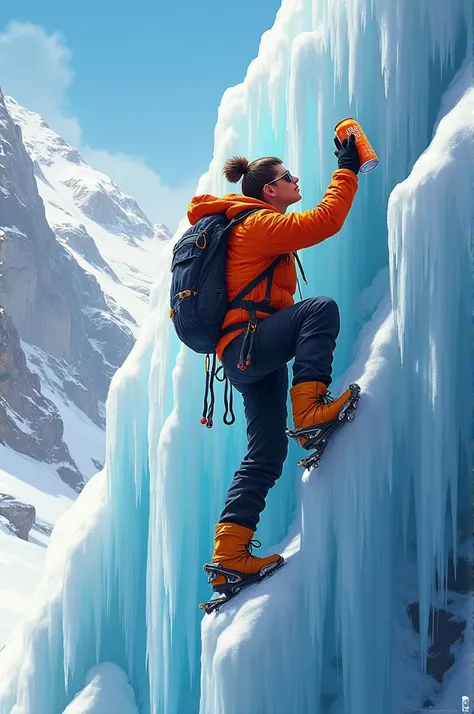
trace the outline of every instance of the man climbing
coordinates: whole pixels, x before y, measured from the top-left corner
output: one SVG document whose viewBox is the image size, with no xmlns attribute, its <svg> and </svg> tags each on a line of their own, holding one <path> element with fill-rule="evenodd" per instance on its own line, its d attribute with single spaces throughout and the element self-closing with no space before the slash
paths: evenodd
<svg viewBox="0 0 474 714">
<path fill-rule="evenodd" d="M 229 304 L 246 287 L 251 286 L 245 293 L 246 308 L 230 309 L 226 315 L 216 352 L 232 385 L 242 394 L 247 425 L 248 450 L 234 476 L 219 522 L 215 527 L 215 544 L 212 564 L 204 566 L 214 590 L 222 597 L 202 605 L 206 612 L 213 611 L 244 587 L 271 574 L 283 564 L 283 558 L 277 553 L 261 559 L 252 555 L 252 547 L 260 544 L 252 540 L 269 490 L 281 475 L 288 448 L 286 436 L 288 376 L 287 363 L 294 358 L 292 387 L 290 391 L 295 431 L 289 433 L 306 448 L 313 448 L 322 436 L 328 438 L 339 422 L 339 417 L 358 396 L 358 387 L 354 384 L 335 400 L 328 391 L 331 380 L 333 354 L 339 330 L 338 305 L 330 297 L 313 297 L 294 303 L 297 280 L 294 251 L 315 245 L 338 232 L 343 226 L 358 187 L 359 156 L 352 136 L 341 145 L 336 139 L 338 167 L 322 200 L 314 209 L 296 213 L 286 213 L 289 206 L 301 200 L 298 181 L 277 157 L 264 157 L 250 163 L 244 157 L 235 157 L 225 162 L 224 175 L 233 184 L 242 179 L 242 195 L 229 194 L 221 198 L 209 195 L 194 196 L 187 216 L 192 226 L 204 215 L 226 212 L 228 220 L 250 208 L 259 208 L 232 228 L 228 241 L 226 273 Z M 254 280 L 274 263 L 278 262 L 257 285 Z"/>
</svg>

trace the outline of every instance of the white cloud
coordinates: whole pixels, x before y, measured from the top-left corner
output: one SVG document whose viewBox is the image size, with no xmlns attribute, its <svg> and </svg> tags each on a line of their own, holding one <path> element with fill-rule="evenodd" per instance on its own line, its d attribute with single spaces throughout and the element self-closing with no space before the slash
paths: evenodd
<svg viewBox="0 0 474 714">
<path fill-rule="evenodd" d="M 22 105 L 41 114 L 57 133 L 74 146 L 78 146 L 82 140 L 78 120 L 68 115 L 66 99 L 67 90 L 73 79 L 73 72 L 70 64 L 71 54 L 61 35 L 57 33 L 48 36 L 43 28 L 31 24 L 12 22 L 0 37 L 0 73 L 2 88 L 6 94 L 10 94 Z"/>
<path fill-rule="evenodd" d="M 71 64 L 71 53 L 63 36 L 59 32 L 48 35 L 43 27 L 26 23 L 12 22 L 0 36 L 0 74 L 2 89 L 26 108 L 41 114 L 53 130 L 73 146 L 79 149 L 85 160 L 95 168 L 110 176 L 124 192 L 134 197 L 152 221 L 164 223 L 173 231 L 186 211 L 189 200 L 197 184 L 197 177 L 188 179 L 185 186 L 170 188 L 164 185 L 159 175 L 147 165 L 145 158 L 124 153 L 112 153 L 103 148 L 96 149 L 88 146 L 82 133 L 79 121 L 71 112 L 67 100 L 67 91 L 75 76 Z"/>
</svg>

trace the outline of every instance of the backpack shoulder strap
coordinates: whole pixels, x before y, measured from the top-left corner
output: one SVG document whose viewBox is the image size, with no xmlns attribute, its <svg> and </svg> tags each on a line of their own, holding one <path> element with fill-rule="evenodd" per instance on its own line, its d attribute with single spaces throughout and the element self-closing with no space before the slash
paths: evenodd
<svg viewBox="0 0 474 714">
<path fill-rule="evenodd" d="M 274 270 L 279 263 L 286 256 L 280 255 L 262 272 L 255 277 L 252 281 L 243 288 L 228 306 L 228 309 L 232 309 L 238 307 L 247 307 L 247 305 L 241 305 L 244 297 L 260 283 L 266 279 L 267 279 L 267 287 L 264 302 L 269 306 L 270 300 L 272 283 Z M 259 303 L 255 303 L 255 305 L 259 305 Z M 263 311 L 268 311 L 264 309 Z"/>
<path fill-rule="evenodd" d="M 278 310 L 269 306 L 274 269 L 285 256 L 281 255 L 274 259 L 268 267 L 254 278 L 249 284 L 244 287 L 228 305 L 228 309 L 239 307 L 249 310 L 259 309 L 264 312 L 272 314 Z M 263 304 L 250 301 L 246 301 L 242 299 L 255 287 L 267 278 L 267 288 Z M 266 210 L 258 207 L 254 207 L 241 212 L 234 217 L 227 226 L 227 230 L 243 220 L 256 211 Z"/>
<path fill-rule="evenodd" d="M 230 230 L 233 226 L 241 222 L 246 218 L 253 213 L 257 211 L 266 210 L 258 207 L 253 207 L 255 208 L 250 208 L 243 211 L 239 213 L 231 220 L 225 230 Z"/>
</svg>

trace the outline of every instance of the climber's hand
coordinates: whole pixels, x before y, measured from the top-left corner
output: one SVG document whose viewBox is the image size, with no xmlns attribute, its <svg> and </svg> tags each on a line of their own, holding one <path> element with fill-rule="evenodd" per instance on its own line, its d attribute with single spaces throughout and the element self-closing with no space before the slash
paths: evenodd
<svg viewBox="0 0 474 714">
<path fill-rule="evenodd" d="M 345 138 L 341 143 L 337 137 L 333 138 L 337 149 L 334 153 L 338 160 L 338 169 L 348 169 L 352 171 L 357 175 L 360 168 L 360 158 L 356 147 L 354 134 L 350 134 L 349 138 Z"/>
</svg>

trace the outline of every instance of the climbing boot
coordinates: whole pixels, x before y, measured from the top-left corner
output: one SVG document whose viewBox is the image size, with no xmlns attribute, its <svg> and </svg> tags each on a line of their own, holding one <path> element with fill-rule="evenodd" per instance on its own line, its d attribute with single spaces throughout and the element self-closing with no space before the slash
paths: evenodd
<svg viewBox="0 0 474 714">
<path fill-rule="evenodd" d="M 290 391 L 295 431 L 287 430 L 288 436 L 297 439 L 305 449 L 310 449 L 327 436 L 331 435 L 337 427 L 346 421 L 351 421 L 353 417 L 353 410 L 358 406 L 360 387 L 356 384 L 351 384 L 347 390 L 337 399 L 333 398 L 324 383 L 315 381 L 298 383 L 292 387 Z"/>
<path fill-rule="evenodd" d="M 231 599 L 244 588 L 250 585 L 270 576 L 284 564 L 284 560 L 281 555 L 276 554 L 263 558 L 252 556 L 252 548 L 261 546 L 260 542 L 252 539 L 254 533 L 251 529 L 232 523 L 220 523 L 215 526 L 215 545 L 212 563 L 204 565 L 204 569 L 215 592 L 221 596 L 206 603 L 201 603 L 200 607 L 208 614 L 218 610 L 220 606 Z"/>
</svg>

